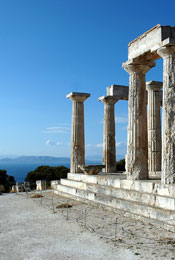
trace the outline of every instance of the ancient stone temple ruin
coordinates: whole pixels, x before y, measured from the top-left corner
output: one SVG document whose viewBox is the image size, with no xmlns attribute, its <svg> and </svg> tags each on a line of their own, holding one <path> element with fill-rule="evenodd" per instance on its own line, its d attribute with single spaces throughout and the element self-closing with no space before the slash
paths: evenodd
<svg viewBox="0 0 175 260">
<path fill-rule="evenodd" d="M 72 92 L 67 97 L 73 101 L 72 118 L 71 161 L 71 169 L 67 179 L 62 179 L 61 184 L 56 186 L 55 193 L 87 202 L 95 203 L 114 210 L 122 210 L 128 216 L 140 218 L 149 218 L 156 221 L 158 220 L 163 226 L 170 229 L 175 228 L 175 27 L 157 25 L 136 39 L 129 43 L 128 48 L 128 60 L 121 65 L 129 74 L 129 86 L 113 85 L 107 88 L 107 92 L 105 96 L 100 97 L 98 100 L 104 104 L 103 159 L 102 167 L 102 172 L 97 175 L 89 175 L 88 172 L 81 170 L 85 168 L 84 125 L 84 101 L 91 95 L 86 93 L 78 93 Z M 120 100 L 124 100 L 128 101 L 128 129 L 126 163 L 126 172 L 121 174 L 116 172 L 115 117 L 115 103 Z M 163 58 L 163 83 L 154 80 L 146 82 L 145 77 L 147 72 L 156 65 L 154 61 L 160 58 Z M 161 108 L 163 116 L 162 123 L 160 113 Z M 91 170 L 91 174 L 96 173 L 95 171 Z"/>
</svg>

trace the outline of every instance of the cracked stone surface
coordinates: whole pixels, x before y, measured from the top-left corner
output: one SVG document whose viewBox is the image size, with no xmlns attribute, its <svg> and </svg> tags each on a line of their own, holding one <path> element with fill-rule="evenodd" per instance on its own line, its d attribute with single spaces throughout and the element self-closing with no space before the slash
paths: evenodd
<svg viewBox="0 0 175 260">
<path fill-rule="evenodd" d="M 163 129 L 162 134 L 162 176 L 161 178 L 163 183 L 171 184 L 175 182 L 175 134 L 174 136 L 175 130 L 175 101 L 174 103 L 175 97 L 175 45 L 171 46 L 163 47 L 158 50 L 158 54 L 163 58 L 163 118 L 162 125 Z"/>
</svg>

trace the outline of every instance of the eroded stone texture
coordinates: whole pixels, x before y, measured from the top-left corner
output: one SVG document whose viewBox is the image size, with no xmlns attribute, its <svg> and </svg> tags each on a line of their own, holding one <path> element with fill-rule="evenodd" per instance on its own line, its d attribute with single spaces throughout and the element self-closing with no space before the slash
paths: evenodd
<svg viewBox="0 0 175 260">
<path fill-rule="evenodd" d="M 81 93 L 73 92 L 65 96 L 69 99 L 72 100 L 72 125 L 71 146 L 71 167 L 70 172 L 73 173 L 80 173 L 83 171 L 77 166 L 80 165 L 85 165 L 85 147 L 84 126 L 84 101 L 91 95 L 87 93 Z"/>
<path fill-rule="evenodd" d="M 107 88 L 107 96 L 114 96 L 119 100 L 128 100 L 128 94 L 129 90 L 128 86 L 116 85 L 112 85 L 108 87 Z"/>
<path fill-rule="evenodd" d="M 152 81 L 146 83 L 146 87 L 148 95 L 148 169 L 150 173 L 151 174 L 155 174 L 161 171 L 161 127 L 160 110 L 162 94 L 161 90 L 162 86 L 162 82 Z"/>
<path fill-rule="evenodd" d="M 103 140 L 103 164 L 105 165 L 105 169 L 104 172 L 109 173 L 115 172 L 116 170 L 116 153 L 115 134 L 115 119 L 114 104 L 119 100 L 114 97 L 110 96 L 102 96 L 104 97 L 100 97 L 99 100 L 100 101 L 104 103 L 104 121 Z"/>
<path fill-rule="evenodd" d="M 159 54 L 158 56 L 157 51 L 160 47 L 167 45 L 175 43 L 175 27 L 167 26 L 162 26 L 158 24 L 140 36 L 136 39 L 129 43 L 128 48 L 128 60 L 133 60 L 133 62 L 135 58 L 138 59 L 138 56 L 143 61 L 147 60 L 151 60 L 153 61 L 159 58 Z"/>
<path fill-rule="evenodd" d="M 175 45 L 173 46 L 169 46 L 160 48 L 157 53 L 163 58 L 163 119 L 162 126 L 163 127 L 162 136 L 162 182 L 166 184 L 170 184 L 175 183 Z"/>
<path fill-rule="evenodd" d="M 127 152 L 127 168 L 126 170 L 128 179 L 137 180 L 141 180 L 148 179 L 148 150 L 147 127 L 147 106 L 146 95 L 145 76 L 146 72 L 153 66 L 155 66 L 155 63 L 145 64 L 132 64 L 124 63 L 123 65 L 124 69 L 128 72 L 130 76 L 129 92 L 128 113 L 128 129 Z"/>
<path fill-rule="evenodd" d="M 46 190 L 46 181 L 42 180 L 38 180 L 37 182 L 36 180 L 36 189 L 37 191 Z"/>
<path fill-rule="evenodd" d="M 96 175 L 106 166 L 104 165 L 90 165 L 82 166 L 84 165 L 79 165 L 80 169 L 87 175 Z"/>
</svg>

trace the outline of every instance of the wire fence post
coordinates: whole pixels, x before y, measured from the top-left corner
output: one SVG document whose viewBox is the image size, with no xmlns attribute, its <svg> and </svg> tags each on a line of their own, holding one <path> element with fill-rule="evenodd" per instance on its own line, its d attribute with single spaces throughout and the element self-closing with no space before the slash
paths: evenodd
<svg viewBox="0 0 175 260">
<path fill-rule="evenodd" d="M 53 214 L 54 212 L 54 203 L 53 194 L 52 196 L 52 204 Z"/>
<path fill-rule="evenodd" d="M 118 225 L 117 221 L 118 219 L 116 217 L 115 228 L 115 242 L 116 244 L 117 232 L 117 223 Z"/>
<path fill-rule="evenodd" d="M 85 208 L 84 215 L 84 221 L 85 227 L 87 227 L 86 224 L 87 211 Z"/>
<path fill-rule="evenodd" d="M 40 198 L 41 198 L 40 202 L 42 205 L 42 188 L 40 191 Z"/>
<path fill-rule="evenodd" d="M 69 216 L 67 215 L 69 214 L 68 209 L 68 200 L 67 203 L 67 209 L 66 220 L 68 221 Z"/>
</svg>

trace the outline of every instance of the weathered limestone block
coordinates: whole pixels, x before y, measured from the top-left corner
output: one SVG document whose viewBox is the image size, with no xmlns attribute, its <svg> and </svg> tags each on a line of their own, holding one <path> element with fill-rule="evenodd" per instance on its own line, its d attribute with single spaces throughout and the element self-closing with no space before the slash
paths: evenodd
<svg viewBox="0 0 175 260">
<path fill-rule="evenodd" d="M 168 184 L 158 183 L 159 184 L 155 184 L 154 191 L 157 194 L 162 196 L 166 196 L 175 198 L 175 186 L 173 183 L 172 185 Z"/>
<path fill-rule="evenodd" d="M 11 191 L 12 192 L 17 192 L 16 185 L 13 185 Z M 1 190 L 0 189 L 0 191 L 1 191 Z"/>
<path fill-rule="evenodd" d="M 175 41 L 175 27 L 167 26 L 162 26 L 158 24 L 140 36 L 136 39 L 129 43 L 128 48 L 128 60 L 131 60 L 139 57 L 143 59 L 144 60 L 151 60 L 153 61 L 159 58 L 159 55 L 156 53 L 159 48 L 168 44 L 173 44 Z"/>
<path fill-rule="evenodd" d="M 146 87 L 148 95 L 148 169 L 151 175 L 152 174 L 158 174 L 159 171 L 161 171 L 161 125 L 160 110 L 162 94 L 161 90 L 162 86 L 162 82 L 152 81 L 146 83 Z"/>
<path fill-rule="evenodd" d="M 114 104 L 119 100 L 112 96 L 102 96 L 104 97 L 100 97 L 99 100 L 100 101 L 104 103 L 104 121 L 103 140 L 103 164 L 105 165 L 105 169 L 104 172 L 109 173 L 116 172 L 116 152 L 115 133 L 115 119 Z"/>
<path fill-rule="evenodd" d="M 93 175 L 91 176 L 83 174 L 80 174 L 68 173 L 68 179 L 78 181 L 84 181 L 88 182 L 89 181 L 91 183 L 97 184 L 97 176 Z"/>
<path fill-rule="evenodd" d="M 50 183 L 51 188 L 54 189 L 56 188 L 56 185 L 58 185 L 60 181 L 58 180 L 52 180 Z"/>
<path fill-rule="evenodd" d="M 128 96 L 129 90 L 128 86 L 116 85 L 112 85 L 108 87 L 107 88 L 107 96 L 114 96 L 119 100 L 128 100 Z"/>
<path fill-rule="evenodd" d="M 127 62 L 123 64 L 123 68 L 130 74 L 129 99 L 128 106 L 128 116 L 129 114 L 128 123 L 128 129 L 127 152 L 127 168 L 126 170 L 128 179 L 137 180 L 144 180 L 148 179 L 148 150 L 147 127 L 147 104 L 146 95 L 145 76 L 146 72 L 152 67 L 156 64 L 152 62 L 148 64 L 134 64 Z"/>
<path fill-rule="evenodd" d="M 110 96 L 114 96 L 119 100 L 128 100 L 129 92 L 129 88 L 128 86 L 116 85 L 112 85 L 108 87 L 107 88 L 107 97 L 108 95 Z M 162 90 L 160 95 L 161 95 L 160 99 L 161 97 L 161 107 L 162 105 Z M 146 92 L 147 100 L 147 105 L 148 103 L 148 96 Z M 155 82 L 154 80 L 153 82 Z"/>
<path fill-rule="evenodd" d="M 36 180 L 36 189 L 37 191 L 46 190 L 46 181 L 42 180 L 38 180 L 37 182 Z"/>
<path fill-rule="evenodd" d="M 84 126 L 84 102 L 89 96 L 90 98 L 90 94 L 86 93 L 83 93 L 73 92 L 65 96 L 69 99 L 72 100 L 72 127 L 71 148 L 71 167 L 70 172 L 73 173 L 80 173 L 83 171 L 77 166 L 80 165 L 85 165 L 85 147 Z"/>
<path fill-rule="evenodd" d="M 16 192 L 23 192 L 24 191 L 24 187 L 22 182 L 17 182 L 16 185 Z"/>
<path fill-rule="evenodd" d="M 86 189 L 87 184 L 86 183 L 72 180 L 65 179 L 61 179 L 61 185 L 63 185 L 75 188 L 87 190 Z"/>
<path fill-rule="evenodd" d="M 160 48 L 157 52 L 159 56 L 163 57 L 163 118 L 162 125 L 163 129 L 162 134 L 162 178 L 161 176 L 162 183 L 172 184 L 175 183 L 175 45 L 169 46 Z"/>
</svg>

